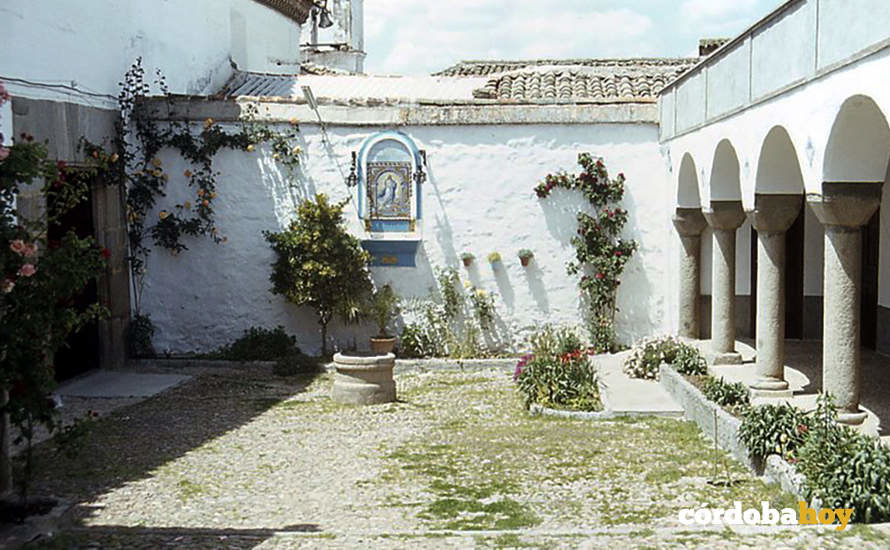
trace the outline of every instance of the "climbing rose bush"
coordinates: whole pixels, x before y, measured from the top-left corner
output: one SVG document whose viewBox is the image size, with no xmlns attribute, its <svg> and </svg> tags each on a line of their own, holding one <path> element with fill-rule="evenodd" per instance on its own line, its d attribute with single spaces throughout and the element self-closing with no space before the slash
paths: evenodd
<svg viewBox="0 0 890 550">
<path fill-rule="evenodd" d="M 617 309 L 616 298 L 621 276 L 626 265 L 638 247 L 635 241 L 621 238 L 622 231 L 628 220 L 628 211 L 617 206 L 624 197 L 625 179 L 623 172 L 611 179 L 602 159 L 594 159 L 588 152 L 578 155 L 578 163 L 583 170 L 577 174 L 562 172 L 548 175 L 534 190 L 539 199 L 547 198 L 555 188 L 580 191 L 589 203 L 594 213 L 582 212 L 577 213 L 578 229 L 571 242 L 576 251 L 575 259 L 567 264 L 568 275 L 579 275 L 579 285 L 587 312 L 588 330 L 592 345 L 599 349 L 613 351 L 617 349 L 614 326 L 614 319 Z"/>
</svg>

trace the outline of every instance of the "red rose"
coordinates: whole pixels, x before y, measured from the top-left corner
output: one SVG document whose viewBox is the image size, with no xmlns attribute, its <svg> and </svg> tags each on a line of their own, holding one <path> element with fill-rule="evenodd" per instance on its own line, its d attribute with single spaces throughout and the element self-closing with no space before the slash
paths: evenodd
<svg viewBox="0 0 890 550">
<path fill-rule="evenodd" d="M 111 257 L 111 253 L 108 248 L 103 248 L 101 251 L 101 255 L 107 260 Z"/>
<path fill-rule="evenodd" d="M 596 274 L 596 278 L 600 280 L 604 279 L 605 278 L 605 274 L 601 272 L 600 272 Z"/>
</svg>

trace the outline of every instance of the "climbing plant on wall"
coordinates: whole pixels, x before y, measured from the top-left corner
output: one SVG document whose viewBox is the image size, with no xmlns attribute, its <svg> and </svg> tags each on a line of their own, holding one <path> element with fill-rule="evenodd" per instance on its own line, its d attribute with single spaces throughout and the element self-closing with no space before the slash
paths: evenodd
<svg viewBox="0 0 890 550">
<path fill-rule="evenodd" d="M 133 280 L 135 307 L 138 315 L 147 259 L 151 251 L 149 243 L 177 254 L 188 249 L 183 238 L 205 236 L 217 243 L 226 242 L 215 222 L 215 202 L 218 197 L 217 180 L 220 173 L 213 168 L 213 158 L 223 149 L 253 152 L 256 144 L 269 143 L 275 161 L 283 165 L 291 175 L 299 163 L 301 148 L 293 143 L 300 129 L 295 120 L 282 132 L 258 122 L 258 109 L 253 105 L 246 106 L 237 131 L 227 131 L 211 117 L 197 124 L 176 113 L 173 98 L 160 71 L 156 72 L 155 85 L 166 102 L 151 104 L 155 107 L 166 106 L 161 121 L 157 110 L 149 109 L 144 99 L 152 94 L 152 87 L 145 77 L 145 71 L 140 57 L 125 74 L 118 100 L 121 114 L 109 152 L 104 146 L 84 141 L 82 145 L 88 161 L 100 171 L 106 183 L 120 185 L 124 196 L 129 244 L 129 260 Z M 159 155 L 166 149 L 176 150 L 189 165 L 181 175 L 176 174 L 176 180 L 184 180 L 193 191 L 190 197 L 151 216 L 161 198 L 165 195 L 171 175 Z"/>
<path fill-rule="evenodd" d="M 621 276 L 626 264 L 637 249 L 636 241 L 621 238 L 621 233 L 628 219 L 628 211 L 617 206 L 624 197 L 625 179 L 623 173 L 611 179 L 605 165 L 601 159 L 595 159 L 588 153 L 580 153 L 577 161 L 582 170 L 577 175 L 562 171 L 548 175 L 534 189 L 539 198 L 546 199 L 555 187 L 579 191 L 592 207 L 593 213 L 581 212 L 577 214 L 578 229 L 571 241 L 576 250 L 575 259 L 567 264 L 567 274 L 579 276 L 579 284 L 586 308 L 587 323 L 592 345 L 600 351 L 613 351 L 616 347 L 614 320 L 617 309 L 616 298 Z"/>
</svg>

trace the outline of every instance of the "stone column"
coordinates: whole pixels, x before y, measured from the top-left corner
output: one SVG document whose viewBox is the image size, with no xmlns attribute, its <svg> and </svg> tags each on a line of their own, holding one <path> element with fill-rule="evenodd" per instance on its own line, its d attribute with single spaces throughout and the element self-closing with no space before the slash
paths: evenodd
<svg viewBox="0 0 890 550">
<path fill-rule="evenodd" d="M 707 224 L 700 208 L 677 208 L 672 221 L 681 239 L 682 248 L 680 260 L 679 279 L 679 336 L 694 339 L 700 339 L 700 264 L 701 234 Z"/>
<path fill-rule="evenodd" d="M 757 318 L 756 340 L 758 380 L 750 386 L 758 395 L 766 397 L 791 397 L 792 393 L 784 376 L 785 302 L 785 266 L 786 262 L 785 243 L 785 234 L 800 212 L 802 196 L 798 194 L 765 195 L 759 194 L 755 196 L 755 207 L 748 215 L 758 237 L 757 288 L 756 312 Z"/>
<path fill-rule="evenodd" d="M 745 215 L 740 201 L 711 201 L 710 205 L 702 213 L 714 232 L 711 317 L 711 362 L 716 365 L 725 364 L 738 364 L 742 362 L 740 354 L 735 351 L 735 274 L 736 232 L 745 220 Z"/>
<path fill-rule="evenodd" d="M 862 424 L 867 414 L 859 409 L 860 379 L 860 332 L 862 240 L 861 230 L 880 205 L 882 182 L 854 182 L 832 183 L 825 182 L 822 195 L 809 196 L 808 200 L 821 223 L 825 226 L 824 286 L 823 389 L 834 397 L 840 421 L 847 424 Z"/>
</svg>

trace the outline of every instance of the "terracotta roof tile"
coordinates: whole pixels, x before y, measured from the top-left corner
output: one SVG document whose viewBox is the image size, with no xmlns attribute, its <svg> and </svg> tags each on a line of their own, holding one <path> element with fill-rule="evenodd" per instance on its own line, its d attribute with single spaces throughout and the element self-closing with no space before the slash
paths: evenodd
<svg viewBox="0 0 890 550">
<path fill-rule="evenodd" d="M 485 85 L 473 92 L 474 98 L 511 102 L 570 101 L 653 100 L 666 84 L 694 65 L 696 60 L 691 59 L 673 60 L 591 60 L 587 63 L 572 64 L 559 62 L 554 65 L 531 64 L 505 72 L 493 72 Z M 481 72 L 497 67 L 499 71 L 505 65 L 499 63 L 484 66 L 480 64 L 472 69 Z"/>
</svg>

